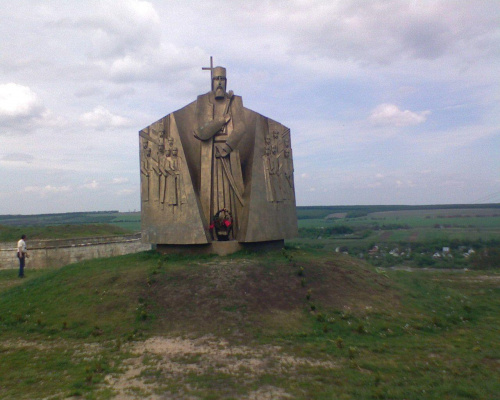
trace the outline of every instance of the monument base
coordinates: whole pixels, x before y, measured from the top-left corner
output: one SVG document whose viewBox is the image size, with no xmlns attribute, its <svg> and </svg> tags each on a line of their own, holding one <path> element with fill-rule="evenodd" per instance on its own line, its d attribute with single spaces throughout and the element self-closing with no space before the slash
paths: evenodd
<svg viewBox="0 0 500 400">
<path fill-rule="evenodd" d="M 257 251 L 255 252 L 277 250 L 284 248 L 284 239 L 279 240 L 260 242 L 254 242 L 242 243 L 235 241 L 216 241 L 209 244 L 194 245 L 157 244 L 156 247 L 157 252 L 164 254 L 216 254 L 222 256 L 228 255 L 236 252 L 242 250 Z"/>
</svg>

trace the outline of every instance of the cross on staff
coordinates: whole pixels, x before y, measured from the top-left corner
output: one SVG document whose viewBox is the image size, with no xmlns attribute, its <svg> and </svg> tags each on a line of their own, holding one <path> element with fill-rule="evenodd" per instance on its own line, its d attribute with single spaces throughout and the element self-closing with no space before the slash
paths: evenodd
<svg viewBox="0 0 500 400">
<path fill-rule="evenodd" d="M 210 67 L 202 67 L 202 70 L 210 70 L 211 76 L 211 84 L 212 86 L 213 74 L 213 58 L 214 57 L 210 56 Z"/>
</svg>

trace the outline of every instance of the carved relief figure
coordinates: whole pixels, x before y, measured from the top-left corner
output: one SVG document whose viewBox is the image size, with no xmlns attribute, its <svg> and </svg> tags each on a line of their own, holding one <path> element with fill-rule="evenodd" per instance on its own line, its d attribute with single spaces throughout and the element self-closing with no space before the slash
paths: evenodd
<svg viewBox="0 0 500 400">
<path fill-rule="evenodd" d="M 141 173 L 141 200 L 148 203 L 149 199 L 150 176 L 151 170 L 150 166 L 151 162 L 151 148 L 149 148 L 148 141 L 144 140 L 143 142 L 140 167 Z"/>
<path fill-rule="evenodd" d="M 270 162 L 270 166 L 271 186 L 273 194 L 273 198 L 275 202 L 279 202 L 283 200 L 283 194 L 281 188 L 281 184 L 280 180 L 281 174 L 281 169 L 282 165 L 280 163 L 278 151 L 278 144 L 273 144 L 271 148 Z"/>
<path fill-rule="evenodd" d="M 289 199 L 294 193 L 294 187 L 293 172 L 294 174 L 293 162 L 291 154 L 291 148 L 284 148 L 284 163 L 283 176 L 284 178 L 283 187 L 287 187 L 288 197 Z"/>
<path fill-rule="evenodd" d="M 168 198 L 168 193 L 171 185 L 172 187 L 171 178 L 172 172 L 170 162 L 171 150 L 168 148 L 166 148 L 159 161 L 159 168 L 161 173 L 160 182 L 160 200 L 163 205 Z M 168 201 L 167 204 L 171 204 Z"/>
<path fill-rule="evenodd" d="M 263 156 L 263 165 L 266 187 L 266 197 L 268 202 L 274 202 L 274 195 L 271 184 L 271 164 L 270 159 L 271 155 L 271 151 L 270 147 L 266 146 L 265 150 L 265 154 Z"/>
<path fill-rule="evenodd" d="M 160 158 L 161 160 L 163 147 L 161 146 L 155 146 L 157 151 L 152 152 L 151 161 L 151 168 L 152 172 L 150 178 L 150 198 L 153 202 L 158 203 L 160 199 L 160 182 L 162 174 L 159 165 Z"/>
<path fill-rule="evenodd" d="M 185 193 L 183 189 L 182 177 L 180 169 L 181 161 L 180 163 L 180 158 L 178 155 L 178 148 L 173 148 L 171 152 L 172 156 L 170 160 L 170 178 L 168 190 L 168 205 L 180 205 L 186 202 L 186 198 Z"/>
</svg>

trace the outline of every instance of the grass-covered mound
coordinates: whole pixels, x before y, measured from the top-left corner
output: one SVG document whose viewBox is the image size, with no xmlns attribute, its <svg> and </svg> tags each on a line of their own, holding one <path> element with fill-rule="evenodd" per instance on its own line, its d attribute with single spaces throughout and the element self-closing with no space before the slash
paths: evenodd
<svg viewBox="0 0 500 400">
<path fill-rule="evenodd" d="M 499 350 L 497 342 L 499 301 L 497 273 L 470 273 L 379 271 L 368 265 L 344 255 L 295 249 L 261 255 L 242 253 L 227 257 L 163 257 L 151 252 L 79 263 L 57 270 L 27 271 L 27 280 L 17 280 L 13 271 L 0 271 L 0 397 L 21 399 L 64 398 L 69 395 L 81 395 L 85 398 L 111 398 L 116 395 L 145 399 L 154 394 L 168 398 L 271 398 L 319 399 L 324 398 L 366 399 L 373 398 L 492 398 L 499 390 L 497 381 Z"/>
</svg>

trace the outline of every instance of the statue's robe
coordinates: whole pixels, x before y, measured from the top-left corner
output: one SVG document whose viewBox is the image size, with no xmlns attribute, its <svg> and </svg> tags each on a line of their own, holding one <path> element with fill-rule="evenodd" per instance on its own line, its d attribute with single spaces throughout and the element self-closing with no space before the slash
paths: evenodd
<svg viewBox="0 0 500 400">
<path fill-rule="evenodd" d="M 198 137 L 204 127 L 210 126 L 214 120 L 224 115 L 226 111 L 230 118 L 229 122 L 219 130 L 213 129 L 206 138 L 201 139 L 201 166 L 202 176 L 200 182 L 200 199 L 203 212 L 211 224 L 214 216 L 222 210 L 228 210 L 233 219 L 233 224 L 229 233 L 231 239 L 238 237 L 240 226 L 240 216 L 244 209 L 243 193 L 244 189 L 241 164 L 238 145 L 243 136 L 247 134 L 244 117 L 244 111 L 241 97 L 237 96 L 230 98 L 227 94 L 224 99 L 217 101 L 214 96 L 213 91 L 198 97 L 196 107 L 196 125 L 194 130 Z M 232 150 L 227 157 L 220 156 L 220 150 L 226 144 Z M 211 230 L 212 238 L 216 240 L 216 232 Z"/>
<path fill-rule="evenodd" d="M 150 146 L 155 149 L 158 143 L 178 149 L 178 175 L 179 189 L 183 194 L 183 201 L 175 205 L 160 207 L 150 197 L 149 201 L 141 200 L 141 213 L 143 241 L 158 244 L 204 244 L 216 240 L 209 228 L 213 216 L 222 208 L 229 208 L 235 220 L 232 239 L 243 243 L 280 240 L 295 237 L 297 233 L 297 223 L 294 193 L 279 201 L 268 195 L 269 190 L 277 191 L 282 188 L 272 188 L 268 173 L 265 169 L 266 137 L 272 136 L 272 144 L 282 148 L 290 143 L 290 130 L 281 124 L 244 107 L 240 96 L 234 96 L 229 111 L 231 118 L 224 133 L 215 135 L 209 139 L 201 140 L 195 136 L 195 130 L 218 114 L 214 105 L 213 92 L 198 96 L 197 100 L 159 120 L 140 132 L 150 134 L 151 139 Z M 224 161 L 214 156 L 214 148 L 226 142 L 233 149 Z M 231 170 L 231 183 L 225 170 Z M 147 185 L 143 175 L 140 184 Z M 235 193 L 235 186 L 242 200 Z M 278 132 L 274 137 L 270 132 Z"/>
</svg>

